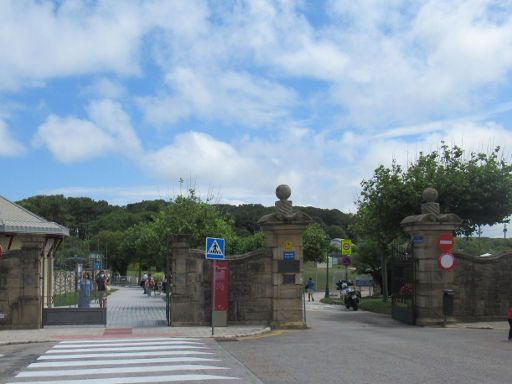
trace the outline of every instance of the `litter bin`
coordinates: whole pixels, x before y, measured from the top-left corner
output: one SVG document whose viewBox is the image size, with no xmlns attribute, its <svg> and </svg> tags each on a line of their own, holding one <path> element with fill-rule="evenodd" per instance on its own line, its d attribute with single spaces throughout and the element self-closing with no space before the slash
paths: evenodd
<svg viewBox="0 0 512 384">
<path fill-rule="evenodd" d="M 454 308 L 454 291 L 451 289 L 444 289 L 443 292 L 443 314 L 445 318 L 445 322 L 446 321 L 446 317 L 451 316 L 453 316 Z"/>
</svg>

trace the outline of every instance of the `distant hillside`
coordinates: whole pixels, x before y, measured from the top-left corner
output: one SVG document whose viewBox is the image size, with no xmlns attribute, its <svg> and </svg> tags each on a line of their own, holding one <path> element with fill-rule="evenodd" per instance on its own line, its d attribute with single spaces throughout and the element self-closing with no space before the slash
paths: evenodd
<svg viewBox="0 0 512 384">
<path fill-rule="evenodd" d="M 68 227 L 73 235 L 83 240 L 88 240 L 104 231 L 124 231 L 136 224 L 147 221 L 169 203 L 163 200 L 142 201 L 137 203 L 120 206 L 112 205 L 102 200 L 96 201 L 86 197 L 77 198 L 60 195 L 37 195 L 17 202 L 18 204 L 47 219 Z M 259 230 L 257 223 L 258 219 L 272 211 L 274 207 L 265 207 L 259 204 L 246 204 L 237 206 L 222 204 L 216 204 L 219 210 L 234 221 L 235 228 L 240 235 L 253 234 Z M 294 209 L 301 210 L 311 216 L 314 221 L 322 225 L 331 238 L 340 238 L 351 237 L 348 228 L 354 217 L 350 214 L 346 214 L 336 209 L 323 209 L 312 207 L 298 207 Z"/>
</svg>

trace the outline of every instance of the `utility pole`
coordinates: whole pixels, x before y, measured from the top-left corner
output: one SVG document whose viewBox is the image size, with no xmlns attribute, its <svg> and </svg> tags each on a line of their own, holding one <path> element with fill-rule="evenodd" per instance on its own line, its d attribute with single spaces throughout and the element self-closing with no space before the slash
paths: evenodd
<svg viewBox="0 0 512 384">
<path fill-rule="evenodd" d="M 504 239 L 508 238 L 506 237 L 507 231 L 507 225 L 508 224 L 504 223 L 503 233 L 504 235 Z"/>
</svg>

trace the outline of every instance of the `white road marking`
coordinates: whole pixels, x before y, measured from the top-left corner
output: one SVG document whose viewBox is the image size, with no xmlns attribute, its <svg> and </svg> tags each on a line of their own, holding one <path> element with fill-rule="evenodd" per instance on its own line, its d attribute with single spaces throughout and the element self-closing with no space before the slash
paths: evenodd
<svg viewBox="0 0 512 384">
<path fill-rule="evenodd" d="M 117 338 L 106 338 L 91 340 L 86 339 L 76 340 L 69 340 L 61 341 L 60 344 L 84 344 L 105 343 L 109 341 L 122 342 L 152 341 L 199 341 L 199 339 L 195 338 L 163 337 L 155 338 L 151 338 L 125 338 L 121 339 Z"/>
<path fill-rule="evenodd" d="M 215 374 L 220 371 L 225 374 L 233 369 L 222 364 L 223 359 L 213 358 L 220 352 L 205 343 L 168 338 L 160 338 L 149 342 L 147 338 L 136 341 L 125 339 L 113 339 L 111 344 L 105 340 L 97 340 L 100 342 L 62 342 L 38 358 L 38 362 L 31 364 L 16 376 L 16 380 L 8 384 L 143 384 L 148 382 L 165 383 L 199 381 L 204 382 L 214 380 L 221 383 L 225 383 L 229 380 L 240 380 L 240 378 Z"/>
<path fill-rule="evenodd" d="M 59 349 L 54 349 L 47 351 L 47 354 L 77 353 L 98 355 L 96 356 L 100 357 L 103 355 L 96 352 L 116 352 L 143 351 L 172 350 L 195 349 L 209 349 L 206 347 L 201 346 L 175 345 L 169 346 L 147 346 L 113 347 L 108 346 L 92 348 L 84 349 L 82 348 L 65 350 Z"/>
<path fill-rule="evenodd" d="M 179 382 L 207 380 L 239 380 L 239 378 L 234 377 L 210 375 L 197 375 L 192 374 L 188 375 L 160 376 L 130 377 L 106 378 L 96 379 L 65 380 L 52 380 L 50 384 L 138 384 L 147 383 L 148 381 L 161 383 L 174 382 Z M 32 381 L 30 382 L 23 382 L 23 384 L 49 384 L 49 381 Z M 11 382 L 5 384 L 20 384 L 20 382 L 15 383 Z"/>
<path fill-rule="evenodd" d="M 147 367 L 149 366 L 130 366 L 114 368 L 98 368 L 86 369 L 64 370 L 26 371 L 19 373 L 16 377 L 49 377 L 72 376 L 98 375 L 122 373 L 122 374 L 137 373 L 147 373 L 148 371 L 161 373 L 164 372 L 183 371 L 190 370 L 226 370 L 231 369 L 226 367 L 203 365 L 193 365 L 189 364 L 187 365 L 155 366 Z"/>
<path fill-rule="evenodd" d="M 117 359 L 113 360 L 91 360 L 69 361 L 44 362 L 36 363 L 31 363 L 27 368 L 49 368 L 72 367 L 92 366 L 115 365 L 124 365 L 154 363 L 156 364 L 161 363 L 170 363 L 205 362 L 217 362 L 222 360 L 217 359 L 197 357 L 172 357 L 170 358 L 127 359 L 121 360 Z"/>
<path fill-rule="evenodd" d="M 100 355 L 96 354 L 80 354 L 58 355 L 44 355 L 39 357 L 38 360 L 56 360 L 77 359 L 81 359 L 95 357 L 99 358 L 114 357 L 133 357 L 156 356 L 168 356 L 191 355 L 210 355 L 214 354 L 209 352 L 195 351 L 181 351 L 150 351 L 146 352 L 108 353 L 104 353 Z"/>
<path fill-rule="evenodd" d="M 142 346 L 147 345 L 145 346 L 158 345 L 200 345 L 205 343 L 190 341 L 159 341 L 149 342 L 145 341 L 135 342 L 118 342 L 112 343 L 108 341 L 104 341 L 104 345 L 109 347 L 120 346 Z M 99 346 L 96 344 L 90 344 L 92 345 L 77 343 L 75 344 L 71 344 L 61 345 L 59 344 L 53 347 L 53 349 L 61 349 L 84 348 L 96 348 Z"/>
</svg>

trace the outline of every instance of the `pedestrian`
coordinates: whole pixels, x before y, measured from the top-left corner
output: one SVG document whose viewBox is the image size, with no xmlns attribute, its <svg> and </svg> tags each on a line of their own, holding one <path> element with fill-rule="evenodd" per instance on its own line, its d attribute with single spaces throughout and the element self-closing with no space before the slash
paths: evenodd
<svg viewBox="0 0 512 384">
<path fill-rule="evenodd" d="M 314 302 L 313 292 L 314 290 L 314 283 L 311 277 L 309 277 L 305 287 L 307 291 L 308 295 L 308 302 L 312 301 Z"/>
<path fill-rule="evenodd" d="M 107 278 L 103 270 L 101 270 L 98 274 L 96 278 L 96 282 L 97 288 L 99 295 L 99 302 L 100 308 L 106 308 L 107 296 Z"/>
<path fill-rule="evenodd" d="M 81 308 L 89 308 L 90 306 L 90 299 L 92 288 L 92 284 L 90 278 L 89 272 L 85 272 L 80 280 L 79 286 L 80 292 L 78 307 Z"/>
<path fill-rule="evenodd" d="M 154 284 L 154 280 L 151 274 L 148 274 L 145 285 L 146 292 L 149 298 L 151 295 L 151 291 L 153 290 Z"/>
<path fill-rule="evenodd" d="M 144 272 L 144 273 L 141 283 L 142 286 L 144 291 L 144 295 L 148 294 L 147 293 L 146 286 L 148 278 L 148 276 L 147 272 Z"/>
<path fill-rule="evenodd" d="M 511 341 L 512 341 L 512 307 L 510 307 L 508 311 L 508 319 L 510 330 L 509 328 L 509 333 L 508 340 Z"/>
</svg>

